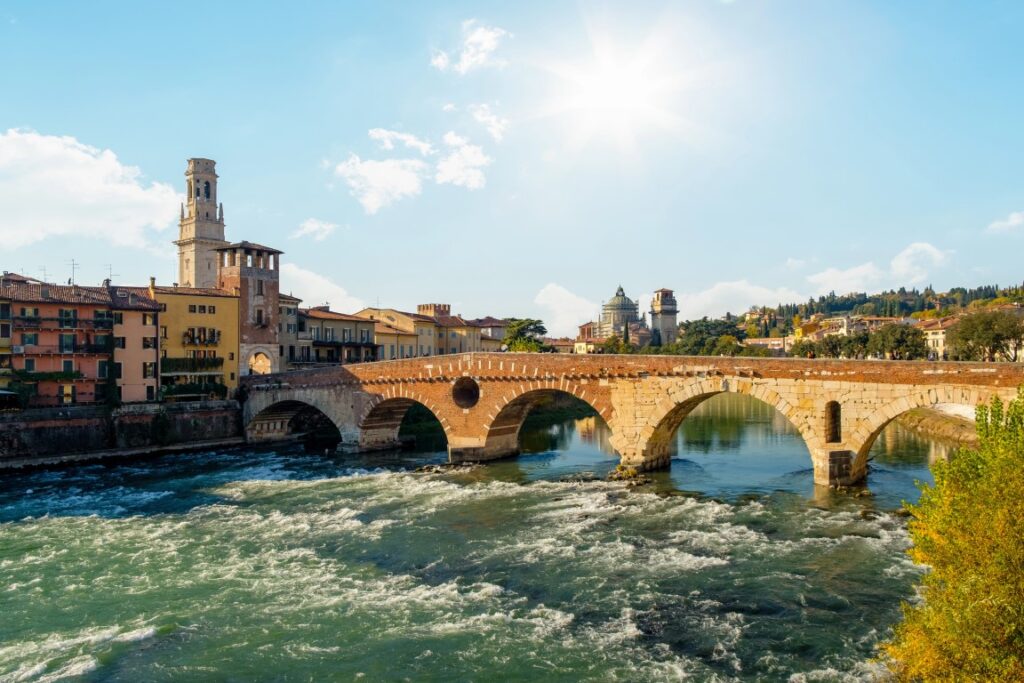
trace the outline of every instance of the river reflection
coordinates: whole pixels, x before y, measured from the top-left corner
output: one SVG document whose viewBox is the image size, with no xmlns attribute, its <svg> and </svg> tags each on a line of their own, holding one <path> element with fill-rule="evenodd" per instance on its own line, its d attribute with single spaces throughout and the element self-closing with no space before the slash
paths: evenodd
<svg viewBox="0 0 1024 683">
<path fill-rule="evenodd" d="M 653 474 L 655 489 L 731 498 L 776 492 L 790 492 L 822 503 L 833 497 L 814 485 L 811 457 L 797 429 L 782 414 L 766 403 L 739 394 L 721 394 L 701 404 L 683 421 L 673 439 L 670 471 Z M 603 476 L 618 463 L 609 441 L 610 430 L 601 418 L 597 416 L 524 429 L 521 435 L 522 454 L 513 464 L 498 465 L 499 469 L 520 468 L 524 480 L 589 471 Z M 884 430 L 870 451 L 871 464 L 867 484 L 874 504 L 884 509 L 898 508 L 904 500 L 915 502 L 919 494 L 918 482 L 932 482 L 930 467 L 936 460 L 948 458 L 955 446 L 921 436 L 893 423 Z"/>
</svg>

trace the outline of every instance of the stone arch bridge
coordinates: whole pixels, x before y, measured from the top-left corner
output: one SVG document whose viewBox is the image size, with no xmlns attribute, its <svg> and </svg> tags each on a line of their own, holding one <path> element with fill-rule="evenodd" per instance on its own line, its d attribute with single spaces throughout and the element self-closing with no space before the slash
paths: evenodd
<svg viewBox="0 0 1024 683">
<path fill-rule="evenodd" d="M 528 412 L 541 400 L 555 393 L 567 393 L 593 406 L 610 428 L 610 442 L 623 462 L 643 470 L 668 467 L 672 435 L 685 417 L 703 401 L 724 391 L 749 395 L 773 406 L 792 422 L 804 439 L 812 459 L 816 484 L 850 486 L 866 476 L 868 451 L 883 428 L 899 414 L 918 407 L 975 406 L 997 396 L 1009 401 L 1024 382 L 1024 364 L 823 360 L 672 356 L 475 353 L 321 368 L 243 378 L 247 393 L 243 411 L 247 437 L 251 442 L 288 438 L 293 417 L 312 406 L 328 417 L 338 428 L 343 440 L 369 450 L 396 446 L 402 417 L 415 402 L 423 405 L 437 417 L 446 433 L 452 462 L 483 461 L 517 454 L 519 430 Z"/>
</svg>

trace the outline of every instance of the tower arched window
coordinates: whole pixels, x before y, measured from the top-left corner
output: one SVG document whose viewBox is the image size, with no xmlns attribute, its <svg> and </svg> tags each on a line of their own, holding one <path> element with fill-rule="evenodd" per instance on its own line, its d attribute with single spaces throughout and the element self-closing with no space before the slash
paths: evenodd
<svg viewBox="0 0 1024 683">
<path fill-rule="evenodd" d="M 204 184 L 204 195 L 205 199 L 210 199 L 211 195 L 210 190 L 210 185 L 209 181 L 205 181 Z"/>
</svg>

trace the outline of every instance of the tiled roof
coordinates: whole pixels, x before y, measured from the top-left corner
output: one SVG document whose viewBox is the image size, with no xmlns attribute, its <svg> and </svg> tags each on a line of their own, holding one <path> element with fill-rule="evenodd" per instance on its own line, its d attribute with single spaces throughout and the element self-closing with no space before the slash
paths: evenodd
<svg viewBox="0 0 1024 683">
<path fill-rule="evenodd" d="M 303 300 L 290 294 L 279 293 L 278 297 L 280 302 L 295 303 L 299 303 Z"/>
<path fill-rule="evenodd" d="M 300 314 L 314 319 L 346 321 L 361 322 L 365 323 L 370 322 L 368 319 L 353 315 L 340 313 L 322 309 L 313 308 L 309 309 L 299 309 Z"/>
<path fill-rule="evenodd" d="M 415 333 L 402 330 L 381 322 L 375 322 L 374 328 L 375 334 L 396 335 L 415 337 L 417 336 Z"/>
<path fill-rule="evenodd" d="M 214 249 L 218 251 L 232 249 L 247 249 L 275 253 L 280 254 L 284 252 L 274 248 L 246 241 L 242 241 L 234 243 L 230 243 Z"/>
<path fill-rule="evenodd" d="M 503 319 L 499 319 L 492 316 L 486 316 L 486 317 L 474 319 L 467 322 L 475 324 L 482 327 L 493 327 L 497 326 L 504 327 L 508 325 L 508 321 Z"/>
<path fill-rule="evenodd" d="M 106 307 L 124 310 L 159 310 L 159 304 L 151 299 L 147 288 L 118 287 L 114 286 L 89 287 L 74 285 L 60 285 L 44 283 L 5 280 L 5 284 L 0 287 L 0 296 L 17 302 L 52 303 Z"/>
<path fill-rule="evenodd" d="M 155 290 L 157 294 L 176 295 L 205 296 L 234 298 L 238 298 L 238 295 L 225 290 L 214 288 L 175 287 L 157 286 Z"/>
</svg>

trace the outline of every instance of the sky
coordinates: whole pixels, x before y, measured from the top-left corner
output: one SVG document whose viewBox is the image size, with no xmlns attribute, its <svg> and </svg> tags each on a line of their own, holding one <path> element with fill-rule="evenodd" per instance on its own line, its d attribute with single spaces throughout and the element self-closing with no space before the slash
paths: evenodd
<svg viewBox="0 0 1024 683">
<path fill-rule="evenodd" d="M 175 240 L 187 157 L 216 159 L 229 239 L 260 242 L 284 250 L 281 290 L 347 313 L 369 304 L 412 310 L 417 303 L 446 302 L 465 317 L 538 317 L 556 334 L 573 334 L 621 284 L 645 312 L 655 288 L 675 289 L 683 320 L 850 291 L 1021 283 L 1024 240 L 1024 2 L 717 1 L 609 3 L 569 2 L 83 3 L 0 1 L 0 269 L 63 281 L 94 284 L 107 277 L 129 284 L 170 283 L 177 277 Z"/>
</svg>

